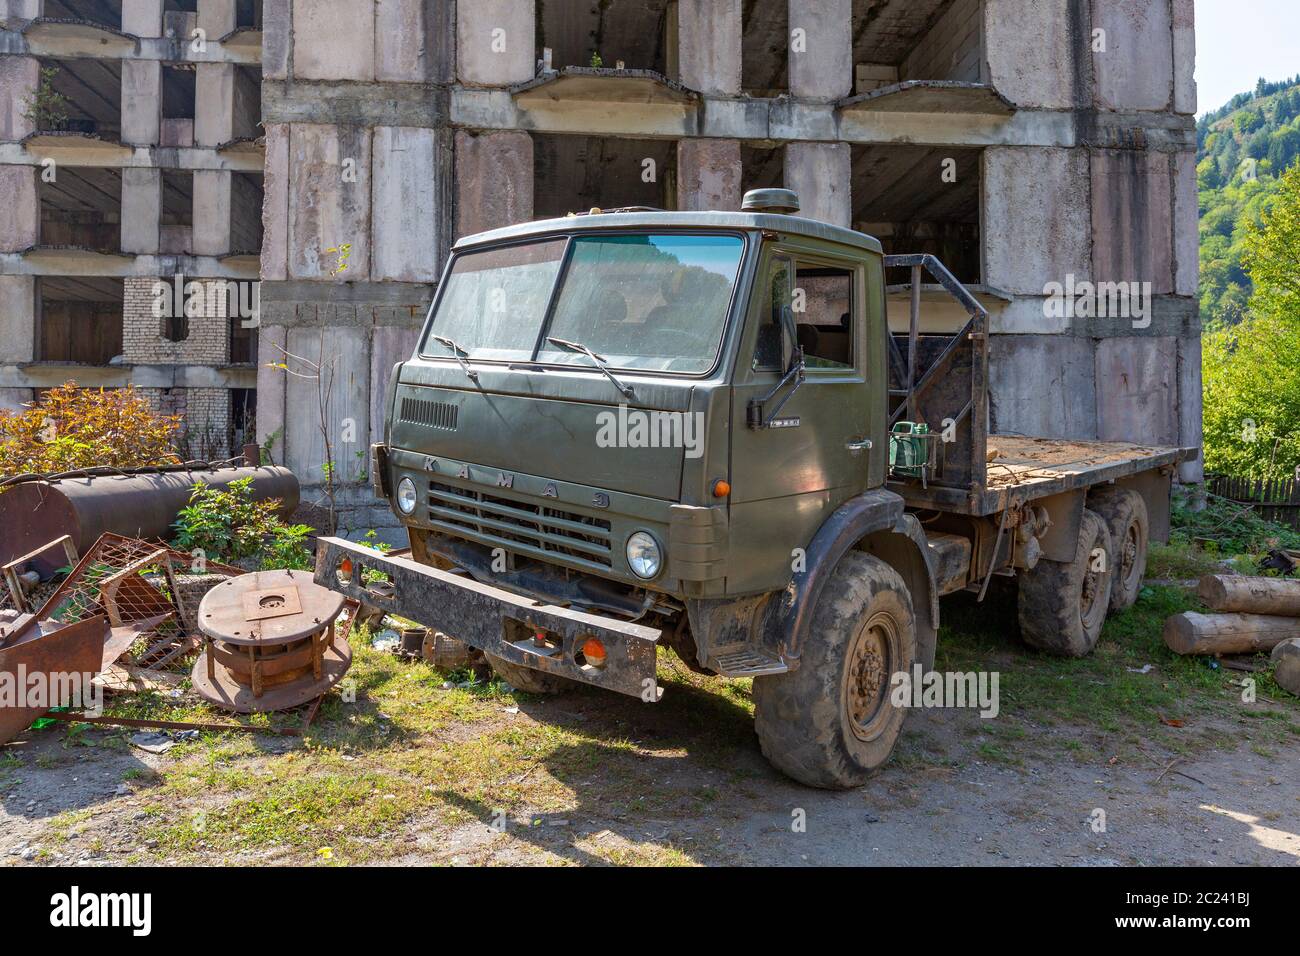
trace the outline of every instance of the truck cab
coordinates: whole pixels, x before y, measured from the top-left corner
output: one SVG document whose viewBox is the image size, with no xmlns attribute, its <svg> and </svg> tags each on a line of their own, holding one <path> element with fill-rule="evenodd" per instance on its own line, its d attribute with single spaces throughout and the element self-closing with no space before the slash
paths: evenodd
<svg viewBox="0 0 1300 956">
<path fill-rule="evenodd" d="M 933 664 L 940 592 L 987 583 L 987 575 L 1038 562 L 1022 540 L 1046 529 L 1053 514 L 1084 510 L 1085 489 L 1051 511 L 990 490 L 985 469 L 987 344 L 982 307 L 928 256 L 886 258 L 876 238 L 797 215 L 798 199 L 786 190 L 757 190 L 739 212 L 600 211 L 513 226 L 461 239 L 455 246 L 412 357 L 394 367 L 387 394 L 384 441 L 373 448 L 375 488 L 409 531 L 411 557 L 388 557 L 338 539 L 321 540 L 316 579 L 450 635 L 484 652 L 495 671 L 519 690 L 548 694 L 582 682 L 657 701 L 656 646 L 667 645 L 697 671 L 754 679 L 758 732 L 769 759 L 795 778 L 819 786 L 852 786 L 891 752 L 904 715 L 889 703 L 890 676 Z M 970 312 L 967 326 L 927 350 L 918 330 L 916 294 L 910 328 L 890 331 L 886 310 L 885 265 L 911 270 L 914 290 L 928 267 Z M 929 539 L 916 512 L 924 507 L 952 513 Z M 388 585 L 368 589 L 357 566 L 381 572 Z"/>
</svg>

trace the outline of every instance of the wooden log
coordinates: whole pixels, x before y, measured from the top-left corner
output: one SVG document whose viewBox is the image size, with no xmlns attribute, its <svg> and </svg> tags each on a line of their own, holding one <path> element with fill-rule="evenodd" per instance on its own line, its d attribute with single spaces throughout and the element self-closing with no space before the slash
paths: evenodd
<svg viewBox="0 0 1300 956">
<path fill-rule="evenodd" d="M 1203 575 L 1198 584 L 1198 595 L 1211 609 L 1221 612 L 1239 612 L 1268 615 L 1300 616 L 1300 580 L 1255 576 L 1219 575 Z"/>
<path fill-rule="evenodd" d="M 1227 654 L 1266 651 L 1288 638 L 1300 637 L 1300 619 L 1285 616 L 1232 613 L 1203 614 L 1195 612 L 1184 612 L 1171 616 L 1166 622 L 1163 635 L 1167 647 L 1179 654 Z"/>
</svg>

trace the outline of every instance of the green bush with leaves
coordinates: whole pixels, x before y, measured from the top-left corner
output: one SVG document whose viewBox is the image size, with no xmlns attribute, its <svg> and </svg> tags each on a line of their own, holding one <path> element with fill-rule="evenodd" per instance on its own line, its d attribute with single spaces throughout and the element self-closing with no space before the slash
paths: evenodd
<svg viewBox="0 0 1300 956">
<path fill-rule="evenodd" d="M 222 562 L 238 562 L 256 558 L 263 569 L 284 568 L 304 570 L 312 568 L 312 559 L 305 542 L 313 528 L 305 524 L 287 525 L 276 514 L 280 503 L 277 499 L 258 501 L 253 499 L 252 477 L 233 481 L 225 488 L 199 483 L 195 485 L 188 505 L 180 510 L 174 526 L 176 533 L 171 546 L 186 552 L 200 551 L 210 560 Z"/>
</svg>

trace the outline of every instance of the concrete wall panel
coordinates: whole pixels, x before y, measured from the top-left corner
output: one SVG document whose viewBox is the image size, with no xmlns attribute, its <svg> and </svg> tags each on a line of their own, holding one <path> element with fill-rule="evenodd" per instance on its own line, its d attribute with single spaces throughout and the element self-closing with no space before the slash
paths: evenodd
<svg viewBox="0 0 1300 956">
<path fill-rule="evenodd" d="M 287 328 L 263 325 L 257 329 L 259 344 L 259 362 L 257 370 L 256 387 L 257 394 L 256 441 L 264 447 L 276 432 L 280 433 L 271 450 L 272 460 L 279 465 L 285 462 L 284 433 L 286 418 L 286 393 L 289 376 L 284 370 L 270 367 L 269 363 L 285 362 L 284 350 L 288 347 Z"/>
<path fill-rule="evenodd" d="M 1093 276 L 1098 281 L 1151 282 L 1153 294 L 1167 294 L 1173 289 L 1172 213 L 1170 160 L 1168 154 L 1133 150 L 1092 150 L 1091 155 L 1091 188 L 1093 252 Z"/>
<path fill-rule="evenodd" d="M 1064 109 L 1072 107 L 1077 99 L 1075 57 L 1087 57 L 1085 40 L 1075 36 L 1070 13 L 1072 0 L 1039 0 L 1031 4 L 1020 0 L 986 0 L 984 24 L 989 80 L 1003 95 L 1021 107 Z"/>
<path fill-rule="evenodd" d="M 1087 156 L 1083 152 L 1048 148 L 991 148 L 984 152 L 982 229 L 985 249 L 984 282 L 1007 292 L 1040 296 L 1048 282 L 1064 282 L 1069 273 L 1079 281 L 1090 277 L 1090 225 L 1088 199 L 1089 183 Z"/>
<path fill-rule="evenodd" d="M 235 138 L 235 97 L 236 79 L 234 64 L 201 63 L 196 66 L 196 95 L 194 133 L 195 146 L 219 146 Z"/>
<path fill-rule="evenodd" d="M 326 251 L 348 243 L 352 247 L 346 270 L 338 275 L 339 282 L 370 274 L 370 198 L 371 130 L 349 127 L 343 128 L 312 124 L 299 124 L 292 127 L 289 165 L 293 171 L 289 192 L 289 274 L 291 278 L 326 278 L 338 266 L 338 255 Z"/>
<path fill-rule="evenodd" d="M 448 14 L 446 3 L 423 0 L 375 0 L 376 80 L 402 82 L 438 82 L 450 79 L 449 61 L 452 45 L 448 42 L 452 35 L 449 25 L 438 20 Z"/>
<path fill-rule="evenodd" d="M 455 135 L 455 236 L 459 237 L 532 219 L 534 199 L 533 142 L 528 133 L 512 131 L 475 134 L 459 129 Z"/>
<path fill-rule="evenodd" d="M 439 257 L 437 218 L 444 211 L 438 208 L 439 157 L 435 130 L 406 127 L 377 127 L 374 131 L 374 182 L 372 216 L 374 232 L 374 248 L 371 278 L 377 281 L 387 280 L 425 282 L 436 280 Z"/>
<path fill-rule="evenodd" d="M 384 440 L 384 422 L 385 412 L 383 402 L 394 364 L 409 359 L 414 352 L 420 331 L 419 327 L 376 326 L 373 331 L 371 351 L 372 365 L 371 373 L 372 389 L 371 427 L 372 441 L 376 442 Z"/>
<path fill-rule="evenodd" d="M 990 338 L 990 374 L 991 418 L 993 431 L 1062 438 L 1091 439 L 1097 437 L 1094 341 L 1084 337 L 1056 335 L 1001 335 Z"/>
<path fill-rule="evenodd" d="M 457 22 L 456 41 L 457 75 L 463 84 L 478 86 L 506 86 L 528 80 L 534 76 L 538 54 L 535 48 L 535 3 L 516 0 L 475 0 L 474 3 L 456 3 Z"/>
<path fill-rule="evenodd" d="M 122 0 L 122 31 L 140 37 L 162 37 L 162 13 L 164 4 L 163 0 Z"/>
<path fill-rule="evenodd" d="M 295 78 L 304 79 L 370 81 L 375 79 L 375 15 L 373 2 L 358 3 L 354 0 L 293 0 L 292 41 L 293 70 Z"/>
<path fill-rule="evenodd" d="M 1109 110 L 1165 110 L 1171 107 L 1173 93 L 1174 59 L 1170 0 L 1092 0 L 1093 28 L 1105 32 L 1105 50 L 1092 53 L 1096 81 L 1095 100 L 1099 108 Z"/>
<path fill-rule="evenodd" d="M 348 326 L 327 326 L 322 328 L 294 328 L 287 331 L 288 352 L 324 366 L 326 376 L 333 375 L 333 389 L 326 397 L 324 417 L 329 434 L 337 480 L 354 479 L 359 469 L 365 467 L 365 458 L 357 458 L 357 451 L 369 451 L 371 407 L 369 334 L 367 329 Z M 286 429 L 285 462 L 304 485 L 320 485 L 324 477 L 322 467 L 327 460 L 324 440 L 317 423 L 320 417 L 320 402 L 316 381 L 290 375 L 286 383 L 286 415 L 289 423 Z M 289 358 L 291 368 L 303 372 L 301 364 Z"/>
<path fill-rule="evenodd" d="M 1180 434 L 1178 396 L 1178 341 L 1171 337 L 1124 337 L 1099 340 L 1096 352 L 1097 427 L 1099 439 L 1168 445 L 1177 444 Z"/>
</svg>

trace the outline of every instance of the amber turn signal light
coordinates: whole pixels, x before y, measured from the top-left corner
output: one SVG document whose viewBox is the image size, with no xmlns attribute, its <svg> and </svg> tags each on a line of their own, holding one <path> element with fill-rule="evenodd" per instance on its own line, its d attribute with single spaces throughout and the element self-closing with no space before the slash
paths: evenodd
<svg viewBox="0 0 1300 956">
<path fill-rule="evenodd" d="M 714 497 L 721 498 L 728 497 L 731 491 L 731 487 L 729 483 L 723 479 L 719 479 L 714 482 L 712 490 Z"/>
</svg>

